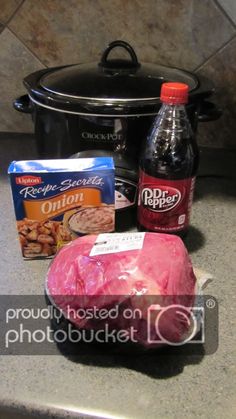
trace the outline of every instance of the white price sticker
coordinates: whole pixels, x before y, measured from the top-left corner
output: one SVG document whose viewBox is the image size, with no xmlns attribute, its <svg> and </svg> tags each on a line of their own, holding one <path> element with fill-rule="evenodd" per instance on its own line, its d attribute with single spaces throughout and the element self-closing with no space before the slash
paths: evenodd
<svg viewBox="0 0 236 419">
<path fill-rule="evenodd" d="M 126 251 L 129 250 L 135 250 L 142 249 L 145 233 L 139 232 L 141 233 L 117 233 L 99 234 L 90 252 L 90 256 L 94 256 L 104 254 L 108 254 Z"/>
</svg>

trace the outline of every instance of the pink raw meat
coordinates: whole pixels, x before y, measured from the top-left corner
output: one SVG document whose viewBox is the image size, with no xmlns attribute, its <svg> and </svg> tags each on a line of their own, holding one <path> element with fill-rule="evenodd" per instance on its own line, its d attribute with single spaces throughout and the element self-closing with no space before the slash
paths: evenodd
<svg viewBox="0 0 236 419">
<path fill-rule="evenodd" d="M 143 312 L 143 320 L 147 321 L 146 305 L 150 304 L 150 296 L 160 296 L 171 304 L 177 304 L 185 302 L 188 307 L 194 300 L 196 278 L 193 272 L 192 265 L 186 249 L 181 239 L 173 235 L 153 233 L 146 233 L 142 250 L 130 250 L 116 253 L 93 256 L 88 256 L 97 238 L 96 235 L 85 236 L 75 240 L 61 249 L 50 266 L 47 279 L 47 290 L 58 306 L 64 310 L 68 302 L 75 307 L 90 307 L 94 304 L 99 307 L 111 306 L 115 304 L 121 304 L 125 302 L 126 306 L 139 307 Z M 188 326 L 177 321 L 170 314 L 164 328 L 169 328 L 165 336 L 174 336 L 177 341 L 186 331 Z M 79 327 L 91 328 L 91 322 L 76 318 L 71 320 Z M 140 328 L 139 339 L 141 344 L 148 345 L 139 324 Z M 121 319 L 115 327 L 127 327 Z M 132 297 L 141 295 L 143 298 Z M 75 299 L 78 295 L 83 297 Z"/>
</svg>

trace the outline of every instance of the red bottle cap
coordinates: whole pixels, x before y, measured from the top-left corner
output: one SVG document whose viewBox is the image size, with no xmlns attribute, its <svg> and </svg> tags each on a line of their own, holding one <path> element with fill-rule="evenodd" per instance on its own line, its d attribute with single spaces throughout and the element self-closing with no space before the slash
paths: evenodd
<svg viewBox="0 0 236 419">
<path fill-rule="evenodd" d="M 188 101 L 188 97 L 189 87 L 187 84 L 174 82 L 167 82 L 162 84 L 161 89 L 161 93 L 160 98 L 162 102 L 170 104 L 186 104 Z"/>
</svg>

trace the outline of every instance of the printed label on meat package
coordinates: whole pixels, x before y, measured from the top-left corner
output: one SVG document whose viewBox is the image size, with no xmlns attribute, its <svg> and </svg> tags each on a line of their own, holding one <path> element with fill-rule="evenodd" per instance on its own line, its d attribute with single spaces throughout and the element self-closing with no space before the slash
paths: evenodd
<svg viewBox="0 0 236 419">
<path fill-rule="evenodd" d="M 140 181 L 138 205 L 138 220 L 140 224 L 149 230 L 154 231 L 166 232 L 179 231 L 184 229 L 188 226 L 193 197 L 195 178 L 190 178 L 178 180 L 173 180 L 159 179 L 148 175 L 141 171 L 140 176 Z"/>
<path fill-rule="evenodd" d="M 114 233 L 112 234 L 99 234 L 93 247 L 90 252 L 90 256 L 94 256 L 104 254 L 108 254 L 126 251 L 129 250 L 135 250 L 142 249 L 145 233 Z"/>
<path fill-rule="evenodd" d="M 17 223 L 17 228 L 23 256 L 26 258 L 45 257 L 53 256 L 60 247 L 81 235 L 90 234 L 97 234 L 101 232 L 114 232 L 115 207 L 114 202 L 115 193 L 114 188 L 114 164 L 111 158 L 98 157 L 93 159 L 79 159 L 24 161 L 12 162 L 8 171 L 10 175 L 13 198 Z"/>
</svg>

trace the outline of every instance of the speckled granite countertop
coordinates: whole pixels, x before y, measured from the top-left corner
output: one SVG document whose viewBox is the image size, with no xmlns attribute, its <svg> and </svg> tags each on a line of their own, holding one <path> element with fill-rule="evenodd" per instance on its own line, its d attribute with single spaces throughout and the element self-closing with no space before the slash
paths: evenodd
<svg viewBox="0 0 236 419">
<path fill-rule="evenodd" d="M 235 153 L 204 150 L 200 175 L 221 175 L 225 177 L 200 177 L 197 182 L 196 195 L 193 208 L 192 224 L 187 243 L 194 264 L 212 273 L 216 279 L 208 286 L 208 293 L 218 298 L 220 311 L 220 342 L 218 351 L 214 355 L 204 356 L 193 356 L 159 359 L 158 354 L 154 356 L 143 355 L 125 359 L 114 355 L 100 357 L 96 353 L 81 357 L 75 363 L 58 353 L 58 356 L 0 356 L 0 419 L 33 417 L 48 418 L 82 417 L 173 418 L 187 417 L 208 418 L 232 418 L 236 416 L 235 379 L 235 357 L 236 339 L 232 329 L 235 324 L 235 294 L 236 262 L 235 256 L 236 226 L 235 208 L 236 200 L 236 182 L 233 178 L 235 167 Z M 0 217 L 0 244 L 1 248 L 0 275 L 1 294 L 42 294 L 49 260 L 24 262 L 20 254 L 16 234 L 9 186 L 5 170 L 10 160 L 36 157 L 30 138 L 13 138 L 6 136 L 0 140 L 1 171 L 0 182 L 1 194 Z"/>
</svg>

